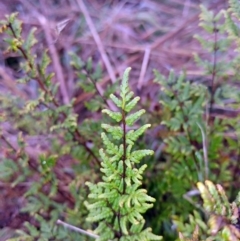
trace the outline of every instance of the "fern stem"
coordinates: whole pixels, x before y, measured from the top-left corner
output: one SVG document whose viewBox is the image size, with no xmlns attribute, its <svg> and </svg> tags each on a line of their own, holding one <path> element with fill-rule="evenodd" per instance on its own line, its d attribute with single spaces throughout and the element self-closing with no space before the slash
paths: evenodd
<svg viewBox="0 0 240 241">
<path fill-rule="evenodd" d="M 123 133 L 123 159 L 122 157 L 123 161 L 123 194 L 125 194 L 126 190 L 126 185 L 125 181 L 126 173 L 126 148 L 127 150 L 126 141 L 126 114 L 124 110 L 122 110 L 122 117 Z"/>
<path fill-rule="evenodd" d="M 198 166 L 197 164 L 197 160 L 194 152 L 191 148 L 191 155 L 192 155 L 195 166 L 195 168 L 198 174 L 198 177 L 201 181 L 202 177 L 201 179 L 199 176 L 200 171 Z M 184 112 L 181 102 L 176 93 L 175 96 L 175 97 L 177 101 L 181 111 L 183 115 L 184 120 L 185 119 L 189 117 L 185 115 Z M 190 145 L 194 146 L 193 140 L 192 140 L 188 127 L 185 131 L 187 138 L 190 144 Z M 184 132 L 184 129 L 183 124 L 181 128 L 183 129 Z"/>
<path fill-rule="evenodd" d="M 202 175 L 202 173 L 200 177 L 199 174 L 201 173 L 197 164 L 197 161 L 196 156 L 193 149 L 192 151 L 191 149 L 191 152 L 194 162 L 196 170 L 198 174 L 199 181 L 203 181 Z M 187 128 L 186 133 L 187 131 L 187 137 L 190 144 L 190 145 L 194 146 L 194 144 L 192 138 L 191 138 L 189 130 Z"/>
<path fill-rule="evenodd" d="M 105 105 L 111 109 L 111 106 L 109 104 L 107 100 L 100 91 L 98 87 L 96 82 L 91 78 L 90 74 L 86 71 L 87 73 L 87 77 L 94 86 L 99 96 L 103 101 Z"/>
<path fill-rule="evenodd" d="M 216 76 L 217 71 L 216 70 L 217 60 L 217 56 L 216 56 L 218 48 L 217 42 L 218 40 L 218 35 L 217 37 L 218 29 L 216 28 L 216 24 L 214 20 L 213 25 L 214 23 L 214 40 L 213 57 L 213 61 L 212 76 L 210 86 L 211 84 L 211 91 L 210 100 L 209 113 L 211 114 L 214 102 L 214 98 L 215 90 L 214 84 Z M 210 117 L 210 121 L 211 121 L 214 119 Z"/>
<path fill-rule="evenodd" d="M 118 222 L 119 230 L 119 234 L 115 235 L 120 238 L 122 237 L 122 231 L 120 223 L 121 216 L 120 212 L 120 208 L 119 207 L 118 216 Z"/>
</svg>

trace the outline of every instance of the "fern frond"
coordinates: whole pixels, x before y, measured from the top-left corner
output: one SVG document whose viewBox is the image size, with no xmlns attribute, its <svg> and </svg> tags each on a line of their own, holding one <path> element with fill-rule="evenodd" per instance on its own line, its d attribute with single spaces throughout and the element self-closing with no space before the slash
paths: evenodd
<svg viewBox="0 0 240 241">
<path fill-rule="evenodd" d="M 142 230 L 145 221 L 142 215 L 146 211 L 153 206 L 154 198 L 150 197 L 145 189 L 139 189 L 141 182 L 143 173 L 147 166 L 146 163 L 138 168 L 136 165 L 144 157 L 148 155 L 153 155 L 153 151 L 149 150 L 131 150 L 136 141 L 150 126 L 149 124 L 144 125 L 136 130 L 128 130 L 127 126 L 133 126 L 136 121 L 144 114 L 145 110 L 140 110 L 134 113 L 128 114 L 136 105 L 140 98 L 133 96 L 133 92 L 129 90 L 128 79 L 130 68 L 127 68 L 124 73 L 120 91 L 120 95 L 121 99 L 112 94 L 110 97 L 119 109 L 119 112 L 113 112 L 106 109 L 102 111 L 112 118 L 116 122 L 121 122 L 121 126 L 105 124 L 102 124 L 102 128 L 106 131 L 101 135 L 105 148 L 99 151 L 102 161 L 100 170 L 103 174 L 102 181 L 96 184 L 86 183 L 90 190 L 89 198 L 90 202 L 86 202 L 86 206 L 89 211 L 88 221 L 93 222 L 100 222 L 96 231 L 100 236 L 99 240 L 106 241 L 110 239 L 119 240 L 143 241 L 148 240 L 161 240 L 161 237 L 152 234 L 150 229 Z M 111 140 L 116 140 L 116 143 Z"/>
</svg>

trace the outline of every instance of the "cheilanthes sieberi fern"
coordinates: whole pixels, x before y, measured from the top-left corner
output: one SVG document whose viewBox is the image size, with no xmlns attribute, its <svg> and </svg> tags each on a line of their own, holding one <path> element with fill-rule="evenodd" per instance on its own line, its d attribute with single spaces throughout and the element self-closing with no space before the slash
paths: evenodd
<svg viewBox="0 0 240 241">
<path fill-rule="evenodd" d="M 128 79 L 129 73 L 131 68 L 127 68 L 124 73 L 120 91 L 120 99 L 111 93 L 110 97 L 120 111 L 114 112 L 105 108 L 102 112 L 106 114 L 117 123 L 116 125 L 102 124 L 104 131 L 101 135 L 105 148 L 100 150 L 100 155 L 102 160 L 100 169 L 103 174 L 102 181 L 96 184 L 86 183 L 90 189 L 89 197 L 90 201 L 86 203 L 89 213 L 88 221 L 98 223 L 98 227 L 95 231 L 99 236 L 98 241 L 117 240 L 125 241 L 162 240 L 159 236 L 152 234 L 151 228 L 144 229 L 144 225 L 145 221 L 142 215 L 147 210 L 153 206 L 155 199 L 147 195 L 147 190 L 140 188 L 142 181 L 142 175 L 147 166 L 146 164 L 140 166 L 139 163 L 143 157 L 154 154 L 153 150 L 133 150 L 134 142 L 151 126 L 147 123 L 134 131 L 133 124 L 144 114 L 145 110 L 140 110 L 134 113 L 130 113 L 140 99 L 139 97 L 134 97 L 134 93 L 129 90 Z"/>
</svg>

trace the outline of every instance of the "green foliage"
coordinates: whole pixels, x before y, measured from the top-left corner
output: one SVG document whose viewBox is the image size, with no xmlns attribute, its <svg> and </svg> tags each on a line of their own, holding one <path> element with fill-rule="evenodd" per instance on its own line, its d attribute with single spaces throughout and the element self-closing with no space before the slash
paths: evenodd
<svg viewBox="0 0 240 241">
<path fill-rule="evenodd" d="M 140 188 L 142 181 L 142 175 L 147 166 L 144 164 L 139 167 L 136 165 L 144 157 L 148 155 L 152 155 L 154 151 L 148 150 L 137 150 L 133 151 L 134 143 L 144 132 L 150 125 L 146 125 L 135 130 L 128 130 L 128 127 L 133 125 L 136 121 L 144 112 L 143 110 L 130 114 L 129 113 L 137 104 L 139 97 L 133 98 L 133 93 L 129 91 L 128 79 L 130 67 L 124 73 L 120 91 L 120 99 L 114 95 L 109 96 L 119 108 L 119 112 L 113 112 L 106 109 L 102 111 L 117 122 L 121 121 L 122 127 L 105 124 L 102 124 L 102 128 L 106 131 L 102 133 L 102 139 L 106 149 L 100 149 L 100 155 L 102 160 L 101 165 L 101 171 L 103 174 L 102 181 L 96 184 L 86 183 L 89 187 L 90 191 L 89 197 L 90 201 L 85 203 L 90 213 L 87 221 L 93 222 L 97 222 L 98 226 L 95 231 L 100 236 L 97 240 L 134 240 L 138 241 L 143 240 L 160 240 L 161 238 L 153 234 L 150 228 L 142 230 L 145 222 L 142 213 L 145 213 L 147 209 L 151 208 L 155 199 L 147 195 L 147 190 Z M 117 141 L 115 144 L 112 139 Z"/>
<path fill-rule="evenodd" d="M 84 103 L 87 109 L 93 112 L 95 112 L 103 108 L 103 106 L 107 106 L 108 105 L 107 100 L 109 99 L 109 95 L 113 92 L 114 92 L 117 87 L 117 83 L 112 85 L 107 85 L 103 93 L 102 86 L 98 84 L 102 78 L 102 72 L 101 65 L 97 64 L 94 68 L 91 57 L 85 64 L 76 54 L 71 52 L 72 53 L 69 53 L 71 59 L 70 63 L 72 67 L 76 70 L 76 72 L 78 79 L 77 85 L 81 88 L 84 92 L 94 96 L 89 100 Z"/>
<path fill-rule="evenodd" d="M 201 241 L 208 237 L 212 238 L 208 232 L 208 228 L 201 224 L 205 221 L 194 210 L 200 210 L 198 196 L 195 190 L 195 183 L 209 179 L 214 182 L 220 182 L 228 191 L 231 198 L 235 197 L 237 190 L 229 187 L 229 183 L 236 180 L 237 176 L 232 176 L 231 170 L 237 168 L 235 160 L 238 156 L 238 146 L 239 118 L 236 116 L 228 118 L 219 115 L 220 110 L 232 111 L 239 107 L 238 88 L 230 82 L 230 76 L 234 74 L 234 79 L 239 79 L 239 57 L 229 60 L 229 50 L 232 52 L 233 38 L 226 35 L 230 30 L 234 31 L 233 27 L 227 27 L 230 20 L 237 26 L 236 20 L 230 14 L 226 22 L 226 14 L 235 10 L 221 11 L 215 14 L 201 5 L 200 24 L 204 31 L 196 37 L 205 53 L 201 56 L 195 55 L 196 64 L 204 71 L 204 81 L 208 80 L 207 85 L 203 82 L 198 80 L 189 80 L 184 73 L 177 74 L 170 70 L 169 76 L 165 77 L 155 70 L 155 81 L 160 85 L 161 91 L 159 96 L 161 107 L 161 129 L 164 134 L 159 133 L 161 152 L 158 162 L 154 162 L 156 166 L 151 166 L 151 171 L 158 173 L 149 181 L 148 188 L 149 193 L 161 201 L 155 207 L 154 217 L 149 217 L 155 226 L 161 222 L 161 227 L 164 231 L 166 240 L 175 240 L 173 226 L 187 237 L 191 235 L 198 224 L 198 233 L 202 234 Z M 189 217 L 193 220 L 189 226 L 184 224 Z M 155 126 L 159 123 L 150 122 Z M 226 133 L 235 133 L 230 136 Z"/>
<path fill-rule="evenodd" d="M 205 236 L 204 239 L 202 239 L 203 234 L 198 232 L 193 235 L 192 239 L 185 239 L 181 233 L 180 236 L 180 240 L 184 241 L 186 240 L 195 241 L 199 240 L 214 240 L 218 241 L 222 240 L 227 241 L 235 241 L 239 240 L 240 236 L 239 225 L 239 202 L 238 197 L 235 202 L 230 203 L 222 186 L 218 184 L 214 185 L 211 181 L 207 180 L 203 183 L 199 182 L 197 185 L 203 200 L 203 205 L 207 216 L 208 222 L 207 224 L 201 222 L 199 216 L 194 218 L 192 223 L 194 223 L 197 227 L 201 226 L 204 230 L 208 237 Z M 197 238 L 201 237 L 201 239 Z"/>
<path fill-rule="evenodd" d="M 37 58 L 33 49 L 37 42 L 35 35 L 35 29 L 31 30 L 25 40 L 22 35 L 22 23 L 17 18 L 17 14 L 12 14 L 2 21 L 0 28 L 4 35 L 4 41 L 8 52 L 17 52 L 23 59 L 22 64 L 23 78 L 17 81 L 23 85 L 35 81 L 37 84 L 37 97 L 32 99 L 28 99 L 20 97 L 16 97 L 7 93 L 1 93 L 0 97 L 2 116 L 2 121 L 10 124 L 12 133 L 21 130 L 24 134 L 19 136 L 17 145 L 11 145 L 5 137 L 5 130 L 1 136 L 1 140 L 9 145 L 9 158 L 1 158 L 0 166 L 2 171 L 1 176 L 2 181 L 11 183 L 12 188 L 25 182 L 30 184 L 24 195 L 27 204 L 22 208 L 21 213 L 29 214 L 31 223 L 26 223 L 24 230 L 19 232 L 20 236 L 17 240 L 89 240 L 80 234 L 71 232 L 56 225 L 57 219 L 61 217 L 71 220 L 72 224 L 78 225 L 86 229 L 90 227 L 85 221 L 87 213 L 83 203 L 87 194 L 84 186 L 85 180 L 94 180 L 97 176 L 90 168 L 93 162 L 98 163 L 98 146 L 95 147 L 96 151 L 96 156 L 93 149 L 88 147 L 89 134 L 91 130 L 92 125 L 91 121 L 86 121 L 80 132 L 77 122 L 78 117 L 73 110 L 74 99 L 68 104 L 62 104 L 58 97 L 58 85 L 53 82 L 54 73 L 48 72 L 51 62 L 47 49 Z M 29 144 L 28 137 L 33 138 L 38 137 L 40 146 L 42 141 L 49 146 L 48 151 L 34 154 L 28 152 Z M 76 179 L 71 183 L 75 183 L 74 188 L 70 182 L 66 182 L 66 177 L 71 169 L 66 166 L 63 169 L 59 163 L 62 158 L 66 159 L 66 155 L 69 155 L 69 159 L 75 158 L 78 162 L 74 170 L 69 173 Z M 69 205 L 62 205 L 62 198 Z M 93 140 L 96 142 L 97 138 Z"/>
<path fill-rule="evenodd" d="M 191 241 L 191 239 L 186 239 L 183 237 L 188 236 L 190 235 L 188 234 L 193 234 L 192 237 L 192 241 L 199 241 L 199 237 L 201 237 L 203 241 L 204 240 L 208 240 L 208 230 L 209 230 L 208 226 L 206 222 L 200 214 L 199 212 L 195 211 L 194 211 L 192 216 L 190 213 L 188 223 L 184 223 L 183 220 L 176 220 L 174 221 L 175 223 L 178 227 L 179 233 L 179 237 L 181 241 Z"/>
<path fill-rule="evenodd" d="M 162 108 L 162 125 L 167 134 L 163 139 L 164 151 L 163 149 L 164 160 L 156 166 L 158 171 L 151 181 L 151 186 L 147 189 L 154 190 L 150 193 L 160 200 L 157 205 L 158 215 L 154 218 L 157 222 L 161 221 L 162 228 L 165 226 L 165 236 L 171 241 L 174 236 L 174 230 L 171 229 L 172 223 L 178 214 L 185 221 L 193 208 L 191 203 L 188 202 L 188 198 L 194 198 L 195 195 L 187 197 L 196 182 L 204 180 L 209 174 L 209 164 L 208 160 L 204 159 L 203 141 L 206 136 L 206 124 L 202 118 L 204 113 L 208 94 L 205 86 L 187 81 L 186 77 L 183 73 L 178 76 L 172 71 L 167 79 L 155 70 L 155 81 L 161 86 L 160 101 Z"/>
<path fill-rule="evenodd" d="M 36 29 L 32 29 L 25 39 L 23 35 L 22 22 L 17 19 L 17 14 L 12 14 L 0 23 L 0 31 L 4 37 L 4 46 L 9 53 L 15 52 L 22 57 L 22 77 L 17 84 L 21 87 L 34 81 L 37 83 L 36 94 L 30 99 L 5 93 L 0 94 L 1 120 L 11 126 L 9 133 L 18 133 L 17 145 L 11 145 L 4 129 L 0 132 L 1 141 L 7 146 L 0 163 L 0 179 L 14 188 L 23 183 L 28 183 L 24 197 L 26 202 L 21 212 L 29 214 L 29 219 L 22 230 L 17 230 L 15 240 L 89 240 L 84 235 L 64 229 L 56 224 L 59 218 L 84 229 L 94 230 L 99 236 L 98 240 L 160 240 L 161 238 L 153 233 L 162 234 L 164 241 L 176 240 L 179 231 L 179 240 L 208 241 L 239 240 L 239 195 L 234 202 L 228 201 L 234 199 L 238 192 L 235 186 L 240 182 L 238 173 L 240 120 L 237 114 L 230 118 L 219 115 L 220 111 L 238 112 L 240 100 L 238 86 L 240 63 L 238 53 L 240 49 L 239 30 L 240 6 L 237 0 L 229 0 L 229 9 L 216 13 L 201 6 L 200 23 L 203 32 L 195 36 L 205 54 L 195 55 L 195 61 L 203 72 L 203 81 L 189 79 L 186 73 L 178 73 L 171 70 L 167 78 L 154 69 L 155 80 L 159 87 L 159 99 L 161 107 L 159 113 L 151 112 L 143 110 L 133 111 L 140 99 L 130 90 L 128 82 L 130 67 L 124 73 L 119 94 L 115 93 L 119 83 L 109 86 L 102 85 L 102 67 L 90 58 L 85 62 L 74 53 L 70 53 L 71 64 L 76 74 L 75 82 L 77 90 L 84 94 L 84 106 L 93 113 L 81 117 L 73 106 L 82 99 L 73 99 L 67 104 L 61 103 L 61 94 L 51 71 L 51 59 L 46 49 L 36 56 L 35 48 L 37 44 Z M 38 137 L 33 155 L 28 150 L 31 145 L 29 138 Z M 150 136 L 150 125 L 161 130 L 157 135 Z M 150 147 L 153 137 L 158 150 L 154 156 Z M 48 151 L 37 150 L 43 139 Z M 202 204 L 198 192 L 195 188 L 196 182 L 203 200 Z M 100 116 L 101 108 L 103 115 L 103 125 Z M 140 164 L 144 157 L 147 164 Z M 148 129 L 149 134 L 142 137 Z M 222 185 L 213 185 L 217 182 Z"/>
</svg>

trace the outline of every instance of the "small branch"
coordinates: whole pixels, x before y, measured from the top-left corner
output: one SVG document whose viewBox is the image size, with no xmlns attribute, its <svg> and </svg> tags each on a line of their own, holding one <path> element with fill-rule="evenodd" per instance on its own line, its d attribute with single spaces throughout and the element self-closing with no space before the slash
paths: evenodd
<svg viewBox="0 0 240 241">
<path fill-rule="evenodd" d="M 108 106 L 112 111 L 116 111 L 117 109 L 112 103 L 112 102 L 104 97 L 104 93 L 102 87 L 96 83 L 97 82 L 93 80 L 87 72 L 87 77 L 91 82 L 94 86 L 98 94 L 102 99 L 106 106 Z"/>
<path fill-rule="evenodd" d="M 196 196 L 200 195 L 200 194 L 199 190 L 191 190 L 189 191 L 183 195 L 184 200 L 185 199 L 197 209 L 198 209 L 203 212 L 204 212 L 204 209 L 197 203 L 192 199 L 192 196 Z"/>
<path fill-rule="evenodd" d="M 113 84 L 116 80 L 116 77 L 113 69 L 110 62 L 103 45 L 98 33 L 89 14 L 87 9 L 83 1 L 84 0 L 76 0 L 78 5 L 82 12 L 84 16 L 92 34 L 102 58 L 107 70 L 109 75 L 112 82 Z"/>
<path fill-rule="evenodd" d="M 43 15 L 37 14 L 37 17 L 39 21 L 42 26 L 45 33 L 47 43 L 48 43 L 49 50 L 52 57 L 54 69 L 55 69 L 57 80 L 58 80 L 60 84 L 60 88 L 63 98 L 63 100 L 64 104 L 68 104 L 70 102 L 66 84 L 64 78 L 63 73 L 57 52 L 55 47 L 53 43 L 54 43 L 54 41 L 51 35 L 46 18 Z"/>
<path fill-rule="evenodd" d="M 41 25 L 45 33 L 46 38 L 52 59 L 53 64 L 56 74 L 57 80 L 59 81 L 60 85 L 60 89 L 63 99 L 64 104 L 68 104 L 70 101 L 68 93 L 66 84 L 64 78 L 63 73 L 59 59 L 56 49 L 54 45 L 54 41 L 51 35 L 49 25 L 46 18 L 35 9 L 30 2 L 21 0 L 21 1 L 38 20 L 38 21 Z"/>
<path fill-rule="evenodd" d="M 131 66 L 131 64 L 137 61 L 141 57 L 139 56 L 141 55 L 138 54 L 134 55 L 128 58 L 124 63 L 125 64 L 123 64 L 115 69 L 115 73 L 119 73 L 124 69 L 125 69 L 126 66 Z M 93 94 L 94 93 L 84 93 L 82 94 L 78 97 L 76 99 L 74 103 L 74 106 L 78 106 L 76 105 L 78 104 L 84 100 L 92 98 Z M 102 83 L 99 83 L 100 86 L 104 86 L 109 80 L 109 76 L 105 76 L 101 82 Z"/>
<path fill-rule="evenodd" d="M 170 31 L 166 34 L 159 38 L 152 44 L 151 48 L 154 49 L 155 49 L 162 45 L 181 32 L 185 27 L 189 26 L 189 23 L 192 23 L 198 20 L 199 18 L 199 13 L 197 13 L 190 18 L 185 21 L 179 26 L 174 29 L 175 30 Z"/>
<path fill-rule="evenodd" d="M 86 143 L 82 139 L 80 132 L 76 129 L 73 134 L 74 134 L 74 138 L 79 144 L 83 146 L 86 150 L 94 159 L 99 166 L 100 166 L 100 162 L 96 156 L 91 149 L 87 147 Z M 45 86 L 44 84 L 39 77 L 40 76 L 36 76 L 35 78 L 38 83 L 40 87 L 46 94 L 50 96 L 55 107 L 59 107 L 60 105 L 53 95 L 52 94 Z M 29 60 L 28 54 L 26 52 L 21 46 L 18 46 L 18 50 L 20 51 L 24 58 L 28 63 L 30 68 L 33 70 L 35 68 Z M 13 27 L 11 23 L 9 23 L 8 26 L 10 29 L 14 37 L 17 38 L 16 34 Z M 61 112 L 64 118 L 65 118 L 66 120 L 67 116 L 64 112 Z"/>
<path fill-rule="evenodd" d="M 79 131 L 78 130 L 77 128 L 74 132 L 74 138 L 79 144 L 83 146 L 86 150 L 94 159 L 99 167 L 101 167 L 101 165 L 100 161 L 91 149 L 87 146 L 85 142 L 81 141 L 81 135 Z M 77 137 L 79 138 L 76 138 Z"/>
<path fill-rule="evenodd" d="M 217 73 L 216 69 L 217 61 L 217 56 L 216 56 L 218 48 L 217 43 L 218 37 L 217 39 L 218 29 L 216 29 L 216 24 L 214 21 L 214 45 L 213 52 L 214 50 L 213 55 L 213 61 L 212 76 L 210 86 L 211 84 L 211 93 L 210 100 L 209 113 L 211 114 L 214 102 L 215 87 L 214 86 L 215 78 Z"/>
<path fill-rule="evenodd" d="M 207 180 L 209 175 L 208 160 L 207 147 L 207 143 L 206 136 L 202 127 L 198 122 L 197 124 L 200 129 L 202 135 L 203 149 L 204 156 L 205 170 L 205 180 Z"/>
<path fill-rule="evenodd" d="M 69 224 L 58 219 L 56 223 L 59 225 L 61 225 L 66 228 L 79 233 L 86 235 L 92 238 L 96 238 L 95 239 L 99 238 L 99 236 L 92 233 L 86 231 L 82 229 Z"/>
<path fill-rule="evenodd" d="M 46 88 L 40 78 L 38 76 L 35 78 L 39 85 L 42 90 L 52 98 L 54 105 L 58 107 L 59 105 L 53 96 L 51 92 L 47 89 Z M 20 51 L 22 55 L 29 65 L 29 66 L 32 71 L 34 68 L 34 67 L 31 62 L 30 62 L 27 54 L 25 50 L 20 46 L 17 47 L 19 51 Z M 8 26 L 10 29 L 14 37 L 17 38 L 16 34 L 13 28 L 11 23 L 9 23 Z"/>
<path fill-rule="evenodd" d="M 16 148 L 6 139 L 8 138 L 4 138 L 6 137 L 2 134 L 0 136 L 3 141 L 4 139 L 4 141 L 13 151 L 17 152 Z"/>
<path fill-rule="evenodd" d="M 151 50 L 148 46 L 145 50 L 143 61 L 142 63 L 140 75 L 137 87 L 140 91 L 141 90 L 144 80 L 144 78 L 146 71 L 149 60 L 150 55 L 151 51 Z"/>
<path fill-rule="evenodd" d="M 193 149 L 192 148 L 191 152 L 194 162 L 196 170 L 198 173 L 198 177 L 200 181 L 204 181 L 200 179 L 202 179 L 202 174 L 200 178 L 199 175 L 200 171 L 198 165 L 197 166 L 197 161 L 196 156 Z M 186 131 L 188 140 L 190 144 L 190 145 L 194 146 L 193 141 L 190 134 L 188 128 Z"/>
</svg>

